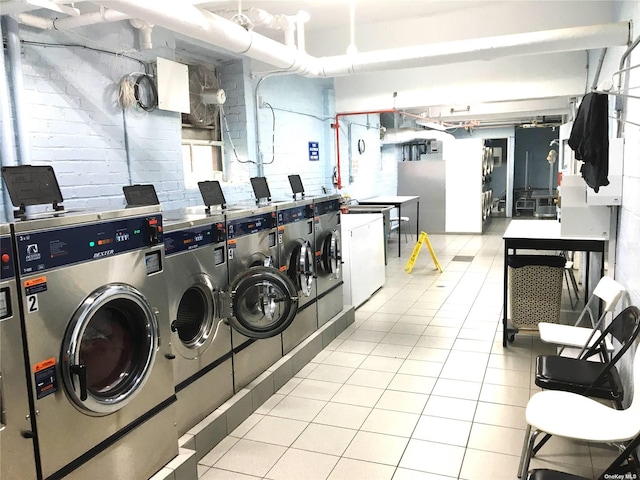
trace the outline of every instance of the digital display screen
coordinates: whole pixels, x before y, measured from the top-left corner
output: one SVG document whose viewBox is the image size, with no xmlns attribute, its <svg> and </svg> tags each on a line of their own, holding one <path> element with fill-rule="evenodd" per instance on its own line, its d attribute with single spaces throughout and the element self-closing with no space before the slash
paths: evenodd
<svg viewBox="0 0 640 480">
<path fill-rule="evenodd" d="M 225 260 L 224 247 L 218 247 L 214 249 L 214 264 L 217 266 L 223 264 Z"/>
<path fill-rule="evenodd" d="M 145 254 L 145 263 L 147 276 L 158 272 L 162 270 L 161 262 L 160 258 L 161 258 L 161 251 L 156 251 Z"/>
<path fill-rule="evenodd" d="M 11 312 L 11 307 L 9 295 L 9 288 L 2 288 L 0 291 L 0 319 L 5 319 L 11 317 L 12 313 Z"/>
<path fill-rule="evenodd" d="M 275 232 L 271 232 L 273 233 L 269 233 L 269 247 L 275 247 L 276 243 L 276 236 Z"/>
</svg>

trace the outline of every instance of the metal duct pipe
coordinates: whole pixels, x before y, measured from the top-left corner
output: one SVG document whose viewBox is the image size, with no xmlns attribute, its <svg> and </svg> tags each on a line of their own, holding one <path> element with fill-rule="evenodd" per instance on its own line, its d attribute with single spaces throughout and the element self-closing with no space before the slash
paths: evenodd
<svg viewBox="0 0 640 480">
<path fill-rule="evenodd" d="M 5 66 L 5 57 L 3 53 L 0 57 L 0 70 L 1 74 L 0 81 L 0 111 L 2 126 L 2 139 L 0 147 L 1 157 L 1 166 L 13 166 L 17 165 L 15 150 L 13 122 L 11 116 L 11 104 L 9 94 L 9 89 L 7 75 L 7 70 Z M 4 221 L 10 221 L 10 213 L 14 210 L 9 196 L 8 191 L 5 187 L 3 190 L 4 196 L 4 210 L 5 216 Z M 3 36 L 2 22 L 0 22 L 0 37 Z"/>
<path fill-rule="evenodd" d="M 57 19 L 50 19 L 27 13 L 22 13 L 15 16 L 19 23 L 32 27 L 44 30 L 49 30 L 53 29 L 60 30 L 64 30 L 101 23 L 112 22 L 129 19 L 132 17 L 117 11 L 101 8 L 101 11 L 74 17 L 68 17 Z"/>
<path fill-rule="evenodd" d="M 96 4 L 115 9 L 133 17 L 140 18 L 150 23 L 223 48 L 249 57 L 274 66 L 279 69 L 285 69 L 295 73 L 300 73 L 315 76 L 320 72 L 316 59 L 283 44 L 253 32 L 246 31 L 243 27 L 222 17 L 183 2 L 168 0 L 96 0 Z"/>
<path fill-rule="evenodd" d="M 30 156 L 26 123 L 22 112 L 24 104 L 23 97 L 24 90 L 21 57 L 21 50 L 19 34 L 19 27 L 17 21 L 13 18 L 9 16 L 4 16 L 7 38 L 7 50 L 10 67 L 10 78 L 11 88 L 13 95 L 15 137 L 17 141 L 18 160 L 18 164 L 25 165 L 30 163 Z"/>
<path fill-rule="evenodd" d="M 410 68 L 457 63 L 478 60 L 489 60 L 501 57 L 585 50 L 614 46 L 628 45 L 630 31 L 630 22 L 622 22 L 613 24 L 605 24 L 499 36 L 398 48 L 333 57 L 320 58 L 324 76 L 333 77 L 341 75 L 395 69 Z"/>
<path fill-rule="evenodd" d="M 389 49 L 350 55 L 316 58 L 253 32 L 249 32 L 240 26 L 215 14 L 184 3 L 170 0 L 93 0 L 96 4 L 115 9 L 131 16 L 179 33 L 249 57 L 290 72 L 313 77 L 321 76 L 332 77 L 356 73 L 439 65 L 478 60 L 487 60 L 507 56 L 549 53 L 628 45 L 630 32 L 630 22 L 624 22 L 491 37 Z"/>
<path fill-rule="evenodd" d="M 383 145 L 394 144 L 409 143 L 418 140 L 434 140 L 446 142 L 455 140 L 454 136 L 448 133 L 436 130 L 430 130 L 414 128 L 397 128 L 399 129 L 388 128 L 385 132 L 384 136 L 381 142 Z"/>
</svg>

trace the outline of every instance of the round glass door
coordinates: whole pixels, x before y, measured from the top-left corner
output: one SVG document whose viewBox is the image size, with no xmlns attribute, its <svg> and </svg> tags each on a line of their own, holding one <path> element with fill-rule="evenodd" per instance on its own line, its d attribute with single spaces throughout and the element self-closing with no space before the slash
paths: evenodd
<svg viewBox="0 0 640 480">
<path fill-rule="evenodd" d="M 287 272 L 289 276 L 293 281 L 298 291 L 306 297 L 310 296 L 312 291 L 314 274 L 313 268 L 314 264 L 314 259 L 311 244 L 307 241 L 299 240 L 291 255 L 289 265 Z"/>
<path fill-rule="evenodd" d="M 68 326 L 62 346 L 61 367 L 65 389 L 75 406 L 85 413 L 96 416 L 107 415 L 121 409 L 138 394 L 150 374 L 158 346 L 158 328 L 156 316 L 144 296 L 133 287 L 123 284 L 112 284 L 100 288 L 89 295 L 75 312 Z"/>
<path fill-rule="evenodd" d="M 326 273 L 330 274 L 335 278 L 339 278 L 341 267 L 341 242 L 339 230 L 333 230 L 330 234 L 326 236 L 323 242 L 321 256 L 321 263 L 323 268 Z"/>
<path fill-rule="evenodd" d="M 174 348 L 181 356 L 188 359 L 195 359 L 202 355 L 210 345 L 213 339 L 212 333 L 214 329 L 218 314 L 214 297 L 214 286 L 210 278 L 204 274 L 199 274 L 194 277 L 192 285 L 184 291 L 176 310 L 176 318 L 171 321 L 171 330 L 177 334 L 179 341 L 173 341 Z"/>
<path fill-rule="evenodd" d="M 289 326 L 297 313 L 298 299 L 296 287 L 291 279 L 276 269 L 271 267 L 258 266 L 249 269 L 236 277 L 231 286 L 231 300 L 232 314 L 229 319 L 231 326 L 240 333 L 250 338 L 260 339 L 272 337 L 279 334 Z"/>
</svg>

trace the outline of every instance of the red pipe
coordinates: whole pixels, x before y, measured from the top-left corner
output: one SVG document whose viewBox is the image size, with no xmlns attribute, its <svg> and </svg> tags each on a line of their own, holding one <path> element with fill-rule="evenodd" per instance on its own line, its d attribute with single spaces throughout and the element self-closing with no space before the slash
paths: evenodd
<svg viewBox="0 0 640 480">
<path fill-rule="evenodd" d="M 341 166 L 340 158 L 339 137 L 339 117 L 345 116 L 356 115 L 376 114 L 387 113 L 398 113 L 398 110 L 394 109 L 368 111 L 348 112 L 336 113 L 334 127 L 336 131 L 336 138 L 337 160 L 337 189 L 342 189 L 340 168 Z"/>
</svg>

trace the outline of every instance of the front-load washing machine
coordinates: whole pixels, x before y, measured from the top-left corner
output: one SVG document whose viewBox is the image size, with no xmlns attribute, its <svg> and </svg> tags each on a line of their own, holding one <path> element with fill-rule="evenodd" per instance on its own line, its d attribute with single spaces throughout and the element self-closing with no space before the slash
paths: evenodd
<svg viewBox="0 0 640 480">
<path fill-rule="evenodd" d="M 212 412 L 234 394 L 230 328 L 227 322 L 223 322 L 223 313 L 218 294 L 228 288 L 225 215 L 221 214 L 208 215 L 194 215 L 185 210 L 165 212 L 164 239 L 166 260 L 165 275 L 168 287 L 169 303 L 169 320 L 172 332 L 171 341 L 174 354 L 173 367 L 177 400 L 177 421 L 179 434 L 183 434 Z"/>
<path fill-rule="evenodd" d="M 317 303 L 318 327 L 322 326 L 341 311 L 343 307 L 343 293 L 341 243 L 340 208 L 340 195 L 328 195 L 327 196 L 314 199 L 315 248 L 317 281 Z"/>
<path fill-rule="evenodd" d="M 34 431 L 32 424 L 33 405 L 29 396 L 28 378 L 26 372 L 26 359 L 23 346 L 23 329 L 19 302 L 18 285 L 15 273 L 15 258 L 9 224 L 1 224 L 0 229 L 0 398 L 0 478 L 9 480 L 18 479 L 37 479 L 37 470 L 35 458 Z"/>
<path fill-rule="evenodd" d="M 288 275 L 295 284 L 299 298 L 298 312 L 291 326 L 282 333 L 283 351 L 285 355 L 317 329 L 315 270 L 314 239 L 314 220 L 313 199 L 302 199 L 278 204 L 277 206 L 279 261 L 280 270 Z"/>
<path fill-rule="evenodd" d="M 163 274 L 165 261 L 160 208 L 156 206 L 97 213 L 66 214 L 59 212 L 51 216 L 18 222 L 14 226 L 29 368 L 35 412 L 35 422 L 42 479 L 128 478 L 135 479 L 148 478 L 178 454 L 173 374 L 172 370 L 166 282 Z"/>
<path fill-rule="evenodd" d="M 227 211 L 228 266 L 231 294 L 233 299 L 234 315 L 231 319 L 235 391 L 237 392 L 266 370 L 283 355 L 282 350 L 281 334 L 293 321 L 298 309 L 298 295 L 297 288 L 289 277 L 278 269 L 277 220 L 274 206 L 265 206 L 243 211 Z M 239 286 L 242 279 L 246 279 L 245 284 L 253 278 L 256 282 L 254 286 L 240 290 Z"/>
</svg>

